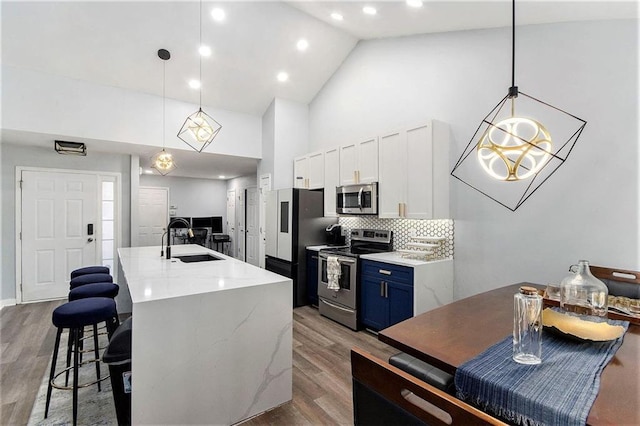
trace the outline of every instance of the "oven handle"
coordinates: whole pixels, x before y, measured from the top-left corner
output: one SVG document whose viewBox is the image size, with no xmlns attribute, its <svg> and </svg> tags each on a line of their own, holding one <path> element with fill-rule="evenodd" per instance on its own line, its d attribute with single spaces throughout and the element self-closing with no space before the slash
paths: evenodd
<svg viewBox="0 0 640 426">
<path fill-rule="evenodd" d="M 338 258 L 338 262 L 341 263 L 346 263 L 355 264 L 356 262 L 355 260 L 349 259 Z"/>
<path fill-rule="evenodd" d="M 341 307 L 330 302 L 325 299 L 322 299 L 323 302 L 332 307 L 336 309 L 344 311 L 349 313 L 353 313 L 354 312 L 353 310 Z"/>
</svg>

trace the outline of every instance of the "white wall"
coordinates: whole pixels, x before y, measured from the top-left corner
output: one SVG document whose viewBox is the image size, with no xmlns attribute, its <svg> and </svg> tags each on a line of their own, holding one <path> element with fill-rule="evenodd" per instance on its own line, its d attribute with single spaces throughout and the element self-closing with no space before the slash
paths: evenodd
<svg viewBox="0 0 640 426">
<path fill-rule="evenodd" d="M 237 190 L 249 188 L 257 188 L 257 175 L 249 175 L 247 176 L 242 176 L 237 178 L 231 179 L 227 182 L 227 190 L 231 190 L 233 189 Z"/>
<path fill-rule="evenodd" d="M 309 112 L 308 105 L 292 101 L 276 98 L 269 107 L 262 118 L 263 156 L 258 168 L 258 175 L 270 173 L 272 177 L 272 189 L 289 188 L 293 187 L 293 158 L 309 152 Z"/>
<path fill-rule="evenodd" d="M 452 215 L 455 220 L 455 297 L 459 298 L 515 282 L 558 282 L 566 275 L 568 266 L 582 258 L 598 265 L 640 270 L 638 147 L 638 19 L 541 25 L 518 27 L 516 82 L 521 90 L 588 121 L 586 129 L 565 165 L 514 213 L 451 178 L 450 182 Z M 510 83 L 510 30 L 505 28 L 438 34 L 361 42 L 310 105 L 310 151 L 337 145 L 346 141 L 434 118 L 449 123 L 452 137 L 451 168 L 463 151 L 481 120 L 506 93 Z"/>
<path fill-rule="evenodd" d="M 170 206 L 177 206 L 176 216 L 195 217 L 222 216 L 224 224 L 226 221 L 226 192 L 227 182 L 222 180 L 200 179 L 180 177 L 151 175 L 144 174 L 140 176 L 140 186 L 163 187 L 169 187 Z"/>
<path fill-rule="evenodd" d="M 130 157 L 126 155 L 88 152 L 87 157 L 70 156 L 57 154 L 53 148 L 53 143 L 49 149 L 17 145 L 4 140 L 0 143 L 2 167 L 2 188 L 1 192 L 2 208 L 2 270 L 0 290 L 0 300 L 15 299 L 16 295 L 15 290 L 16 281 L 15 266 L 15 206 L 16 186 L 15 171 L 17 166 L 22 166 L 108 172 L 116 172 L 121 174 L 122 204 L 121 217 L 122 247 L 129 247 L 130 241 Z"/>
<path fill-rule="evenodd" d="M 128 143 L 139 145 L 162 146 L 162 97 L 154 96 L 119 88 L 106 86 L 54 75 L 2 65 L 2 127 L 6 129 Z M 207 148 L 207 152 L 255 158 L 260 158 L 262 154 L 261 137 L 261 117 L 203 106 L 205 111 L 223 125 L 223 129 L 216 138 L 216 143 Z M 198 105 L 166 99 L 165 131 L 167 148 L 184 148 L 184 143 L 176 136 L 186 117 L 198 109 Z"/>
</svg>

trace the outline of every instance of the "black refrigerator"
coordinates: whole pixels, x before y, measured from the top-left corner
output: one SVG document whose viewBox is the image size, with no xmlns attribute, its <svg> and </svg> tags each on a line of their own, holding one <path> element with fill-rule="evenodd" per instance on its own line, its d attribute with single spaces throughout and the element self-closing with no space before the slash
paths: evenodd
<svg viewBox="0 0 640 426">
<path fill-rule="evenodd" d="M 267 194 L 265 223 L 266 253 L 265 265 L 267 270 L 274 272 L 292 279 L 293 283 L 293 307 L 308 305 L 306 277 L 306 264 L 305 247 L 313 245 L 320 245 L 325 243 L 325 230 L 327 226 L 338 222 L 336 218 L 324 218 L 323 195 L 323 190 L 289 189 L 272 190 Z"/>
</svg>

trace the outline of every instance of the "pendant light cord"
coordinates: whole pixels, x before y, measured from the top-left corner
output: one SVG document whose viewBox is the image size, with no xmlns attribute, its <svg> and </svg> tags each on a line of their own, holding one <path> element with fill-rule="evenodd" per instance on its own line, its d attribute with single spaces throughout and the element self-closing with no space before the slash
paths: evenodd
<svg viewBox="0 0 640 426">
<path fill-rule="evenodd" d="M 165 133 L 166 107 L 166 98 L 165 94 L 166 78 L 166 60 L 163 60 L 163 152 L 165 148 Z"/>
<path fill-rule="evenodd" d="M 199 29 L 200 27 L 199 36 L 200 42 L 199 49 L 199 77 L 200 81 L 199 100 L 199 105 L 200 111 L 202 108 L 202 53 L 200 50 L 202 47 L 202 0 L 200 0 L 199 11 Z"/>
<path fill-rule="evenodd" d="M 514 98 L 518 96 L 518 89 L 515 83 L 515 0 L 512 0 L 512 65 L 511 69 L 512 73 L 512 81 L 508 96 L 511 98 Z"/>
</svg>

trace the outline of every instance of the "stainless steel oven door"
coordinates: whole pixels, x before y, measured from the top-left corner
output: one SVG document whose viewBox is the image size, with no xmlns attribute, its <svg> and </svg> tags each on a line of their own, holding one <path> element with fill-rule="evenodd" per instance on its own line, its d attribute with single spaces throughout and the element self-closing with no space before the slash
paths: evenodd
<svg viewBox="0 0 640 426">
<path fill-rule="evenodd" d="M 318 269 L 318 296 L 331 302 L 343 305 L 349 308 L 355 309 L 357 305 L 356 289 L 357 259 L 355 258 L 343 256 L 336 256 L 341 266 L 341 275 L 339 280 L 340 290 L 337 291 L 328 289 L 327 268 L 327 257 L 332 255 L 327 253 L 320 253 L 318 258 L 319 262 Z"/>
</svg>

